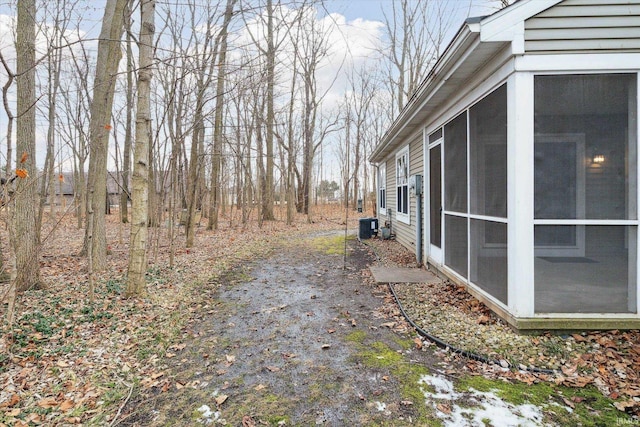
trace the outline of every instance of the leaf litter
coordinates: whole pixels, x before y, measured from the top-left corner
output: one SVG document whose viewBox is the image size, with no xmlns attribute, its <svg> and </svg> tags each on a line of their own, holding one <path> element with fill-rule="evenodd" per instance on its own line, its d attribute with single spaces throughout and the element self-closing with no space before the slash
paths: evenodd
<svg viewBox="0 0 640 427">
<path fill-rule="evenodd" d="M 339 207 L 320 212 L 318 220 L 310 225 L 302 214 L 291 227 L 281 221 L 265 222 L 261 229 L 254 220 L 243 227 L 229 217 L 230 226 L 218 232 L 198 228 L 195 247 L 184 248 L 184 229 L 179 229 L 176 237 L 175 267 L 169 268 L 169 242 L 166 229 L 150 229 L 149 263 L 147 293 L 141 299 L 123 299 L 122 294 L 126 286 L 129 226 L 118 222 L 118 213 L 107 215 L 108 269 L 96 275 L 95 301 L 88 299 L 88 279 L 86 258 L 79 256 L 85 231 L 77 228 L 77 219 L 59 214 L 55 220 L 45 214 L 43 236 L 48 236 L 41 253 L 41 274 L 47 285 L 44 290 L 32 290 L 19 297 L 15 321 L 11 329 L 3 322 L 0 331 L 0 426 L 75 424 L 117 424 L 122 409 L 134 393 L 162 393 L 174 387 L 185 387 L 165 375 L 166 359 L 179 358 L 188 348 L 178 340 L 181 327 L 191 324 L 207 308 L 199 291 L 203 283 L 213 282 L 224 272 L 248 259 L 267 253 L 277 241 L 297 234 L 336 228 L 343 224 L 344 212 Z M 5 250 L 8 239 L 3 228 L 0 238 Z M 1 301 L 0 314 L 5 321 L 6 301 Z M 5 294 L 5 285 L 0 284 L 0 296 Z M 357 219 L 349 222 L 354 228 Z"/>
<path fill-rule="evenodd" d="M 42 275 L 48 283 L 47 289 L 27 292 L 19 301 L 16 322 L 10 330 L 3 325 L 0 338 L 0 425 L 117 424 L 123 408 L 133 395 L 165 392 L 173 388 L 200 387 L 197 383 L 181 383 L 165 374 L 167 359 L 181 359 L 189 349 L 180 333 L 214 308 L 203 301 L 201 284 L 216 282 L 218 276 L 242 262 L 268 252 L 282 236 L 340 227 L 340 215 L 333 212 L 311 225 L 302 217 L 290 228 L 282 222 L 267 222 L 261 230 L 252 223 L 247 230 L 237 227 L 217 232 L 198 229 L 196 248 L 181 248 L 184 235 L 178 236 L 175 268 L 168 267 L 168 244 L 164 231 L 155 233 L 158 240 L 151 252 L 146 297 L 127 301 L 121 297 L 125 284 L 127 245 L 122 236 L 128 236 L 128 226 L 115 223 L 117 215 L 108 216 L 109 268 L 98 276 L 95 301 L 88 302 L 86 260 L 79 256 L 83 233 L 75 227 L 75 219 L 65 218 L 45 246 L 42 256 Z M 508 369 L 467 361 L 464 368 L 476 374 L 532 384 L 540 381 L 579 387 L 591 384 L 613 399 L 618 410 L 637 415 L 640 398 L 640 343 L 638 331 L 605 331 L 558 336 L 547 334 L 536 337 L 522 337 L 500 327 L 502 322 L 460 288 L 445 283 L 446 289 L 436 292 L 432 288 L 405 290 L 403 301 L 412 312 L 426 312 L 424 295 L 433 293 L 436 303 L 448 308 L 447 315 L 458 310 L 473 321 L 458 328 L 456 321 L 436 331 L 453 344 L 465 347 L 469 333 L 463 333 L 471 326 L 487 326 L 505 339 L 494 341 L 486 339 L 472 349 L 488 356 L 509 354 Z M 389 320 L 382 324 L 400 334 L 410 329 L 387 294 L 387 301 L 379 316 Z M 411 264 L 413 256 L 394 242 L 382 242 L 387 257 L 383 262 L 405 265 Z M 535 374 L 519 369 L 530 365 L 560 369 L 557 375 Z M 437 410 L 445 414 L 455 413 L 455 407 L 440 402 Z M 203 404 L 203 420 L 214 420 L 217 412 L 208 413 Z M 564 402 L 568 406 L 582 403 L 578 397 Z M 252 425 L 253 419 L 243 419 L 243 425 Z M 191 337 L 198 338 L 198 332 L 193 328 Z M 403 406 L 414 405 L 412 401 L 404 401 Z"/>
<path fill-rule="evenodd" d="M 394 288 L 405 310 L 413 321 L 428 333 L 457 348 L 499 361 L 499 365 L 490 365 L 470 359 L 465 364 L 471 372 L 490 378 L 498 378 L 530 384 L 544 382 L 578 388 L 593 385 L 605 396 L 615 400 L 614 405 L 618 410 L 640 418 L 640 330 L 625 331 L 615 330 L 559 334 L 523 335 L 518 334 L 461 286 L 445 281 L 441 283 L 419 284 L 394 284 Z M 378 254 L 378 264 L 392 266 L 415 266 L 415 257 L 397 242 L 372 239 L 366 242 Z M 390 314 L 402 317 L 391 296 L 387 296 Z M 532 368 L 546 369 L 554 372 L 532 372 Z"/>
</svg>

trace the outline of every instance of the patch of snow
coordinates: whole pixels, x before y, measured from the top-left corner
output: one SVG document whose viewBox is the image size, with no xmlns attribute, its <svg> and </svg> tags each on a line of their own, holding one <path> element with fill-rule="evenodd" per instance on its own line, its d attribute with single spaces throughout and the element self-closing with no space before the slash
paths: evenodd
<svg viewBox="0 0 640 427">
<path fill-rule="evenodd" d="M 569 413 L 573 413 L 573 409 L 572 408 L 568 406 L 562 405 L 554 401 L 550 402 L 550 405 L 559 407 L 564 409 Z"/>
<path fill-rule="evenodd" d="M 199 421 L 204 424 L 207 425 L 212 423 L 220 418 L 220 411 L 213 412 L 208 405 L 203 405 L 196 410 L 201 413 L 201 417 Z"/>
<path fill-rule="evenodd" d="M 452 400 L 460 397 L 459 393 L 456 393 L 452 382 L 448 381 L 445 377 L 433 376 L 423 375 L 417 384 L 425 384 L 430 386 L 434 388 L 436 392 L 435 394 L 430 394 L 430 398 Z M 426 392 L 421 388 L 426 397 Z"/>
<path fill-rule="evenodd" d="M 419 388 L 425 396 L 426 402 L 431 404 L 446 427 L 453 427 L 463 425 L 483 427 L 487 424 L 508 427 L 532 427 L 543 426 L 543 415 L 541 409 L 532 404 L 514 405 L 503 400 L 491 392 L 482 392 L 472 389 L 467 392 L 456 392 L 452 382 L 443 377 L 437 376 L 423 375 L 419 381 L 419 385 L 428 385 L 435 389 L 435 394 L 421 387 Z M 438 400 L 452 401 L 464 398 L 466 406 L 462 407 L 451 401 L 447 406 L 447 412 L 442 412 L 442 407 L 438 407 Z"/>
</svg>

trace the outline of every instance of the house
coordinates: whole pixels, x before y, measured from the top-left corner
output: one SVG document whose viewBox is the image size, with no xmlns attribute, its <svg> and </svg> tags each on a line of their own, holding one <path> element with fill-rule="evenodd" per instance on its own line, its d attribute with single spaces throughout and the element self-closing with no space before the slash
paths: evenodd
<svg viewBox="0 0 640 427">
<path fill-rule="evenodd" d="M 53 183 L 56 201 L 55 199 L 54 203 L 66 206 L 73 203 L 76 194 L 79 190 L 75 181 L 76 175 L 72 172 L 60 172 L 55 178 Z M 119 196 L 121 192 L 123 179 L 122 173 L 108 171 L 107 176 L 107 196 L 109 201 L 109 205 L 117 205 L 119 202 Z M 52 202 L 47 195 L 47 204 Z M 85 173 L 85 186 L 88 179 Z M 40 181 L 45 177 L 41 174 Z"/>
<path fill-rule="evenodd" d="M 640 0 L 520 0 L 490 16 L 468 19 L 372 153 L 369 160 L 377 168 L 380 222 L 390 221 L 398 242 L 416 251 L 417 258 L 466 288 L 517 330 L 640 328 L 638 201 L 639 197 L 638 105 L 640 62 Z M 422 197 L 413 190 L 416 175 L 424 181 Z"/>
</svg>

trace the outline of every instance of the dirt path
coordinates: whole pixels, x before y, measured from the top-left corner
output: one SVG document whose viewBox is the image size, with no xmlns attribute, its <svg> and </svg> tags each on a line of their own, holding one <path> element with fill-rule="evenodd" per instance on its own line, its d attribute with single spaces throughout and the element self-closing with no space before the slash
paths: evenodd
<svg viewBox="0 0 640 427">
<path fill-rule="evenodd" d="M 208 302 L 194 310 L 194 317 L 180 345 L 174 345 L 167 356 L 170 363 L 164 378 L 171 386 L 132 398 L 121 419 L 120 425 L 217 425 L 248 426 L 269 425 L 386 426 L 437 425 L 484 425 L 489 416 L 484 408 L 503 404 L 476 393 L 456 393 L 445 372 L 457 374 L 461 369 L 429 348 L 421 348 L 391 302 L 386 287 L 374 285 L 365 268 L 375 260 L 367 248 L 355 239 L 348 240 L 349 250 L 346 265 L 343 261 L 344 239 L 338 234 L 328 234 L 291 242 L 276 250 L 272 256 L 235 270 L 202 290 Z M 539 425 L 536 413 L 532 420 L 520 418 L 518 407 L 506 410 L 511 419 L 502 417 L 495 425 Z M 461 407 L 478 406 L 485 413 L 477 414 Z"/>
<path fill-rule="evenodd" d="M 373 255 L 355 240 L 349 240 L 349 256 L 344 270 L 340 236 L 332 235 L 289 244 L 267 260 L 257 261 L 224 277 L 204 316 L 189 331 L 192 340 L 177 348 L 172 369 L 176 386 L 139 405 L 122 424 L 191 425 L 196 422 L 240 425 L 363 425 L 393 421 L 393 425 L 410 425 L 425 414 L 416 398 L 420 396 L 417 380 L 435 360 L 427 352 L 415 350 L 415 345 L 408 336 L 398 334 L 391 329 L 392 323 L 380 311 L 385 291 L 363 281 L 362 269 L 373 261 Z M 415 386 L 406 391 L 406 381 L 411 381 Z"/>
</svg>

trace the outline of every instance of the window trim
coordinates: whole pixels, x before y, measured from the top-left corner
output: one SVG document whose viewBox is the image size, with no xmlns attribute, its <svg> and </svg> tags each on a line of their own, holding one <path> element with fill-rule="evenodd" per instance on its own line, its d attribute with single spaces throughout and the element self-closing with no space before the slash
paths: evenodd
<svg viewBox="0 0 640 427">
<path fill-rule="evenodd" d="M 379 212 L 382 216 L 387 214 L 387 202 L 386 179 L 386 162 L 382 162 L 378 167 L 378 204 Z"/>
<path fill-rule="evenodd" d="M 395 157 L 395 167 L 396 211 L 396 218 L 401 222 L 410 226 L 411 205 L 408 184 L 409 184 L 410 164 L 409 146 L 408 145 L 397 151 Z M 405 182 L 402 184 L 399 183 L 399 175 L 398 160 L 406 155 L 406 173 Z M 399 206 L 401 200 L 400 191 L 402 187 L 406 187 L 407 208 L 407 212 L 402 212 Z"/>
</svg>

